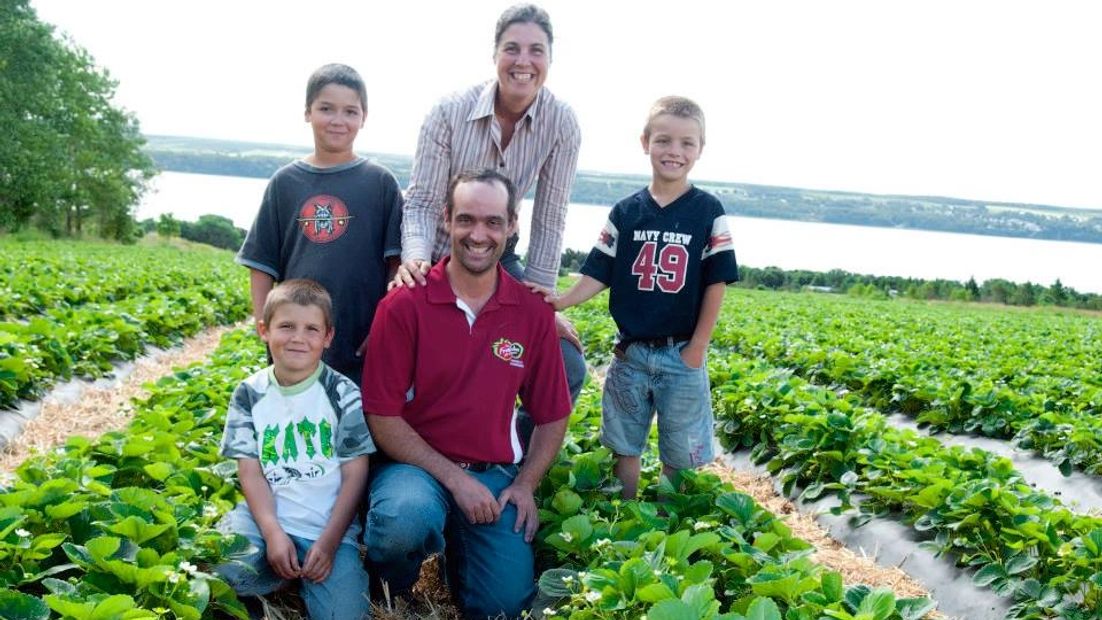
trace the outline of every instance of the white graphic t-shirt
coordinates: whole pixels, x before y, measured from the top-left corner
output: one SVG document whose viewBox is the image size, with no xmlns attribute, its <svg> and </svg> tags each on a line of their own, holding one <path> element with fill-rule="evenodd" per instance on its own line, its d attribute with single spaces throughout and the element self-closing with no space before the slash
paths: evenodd
<svg viewBox="0 0 1102 620">
<path fill-rule="evenodd" d="M 348 379 L 321 363 L 313 375 L 294 386 L 279 386 L 271 367 L 258 372 L 241 383 L 234 392 L 229 408 L 220 453 L 227 458 L 249 458 L 259 460 L 275 499 L 277 519 L 286 533 L 315 541 L 325 528 L 338 495 L 341 482 L 340 462 L 375 452 L 375 447 L 363 415 L 359 389 Z M 344 536 L 345 541 L 353 543 L 359 532 L 359 524 L 353 522 Z"/>
</svg>

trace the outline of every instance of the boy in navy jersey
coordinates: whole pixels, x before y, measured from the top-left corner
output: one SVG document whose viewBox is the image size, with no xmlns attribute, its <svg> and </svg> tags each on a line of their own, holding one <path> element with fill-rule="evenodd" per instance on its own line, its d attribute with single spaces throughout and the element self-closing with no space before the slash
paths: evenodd
<svg viewBox="0 0 1102 620">
<path fill-rule="evenodd" d="M 659 430 L 659 453 L 665 476 L 672 477 L 677 470 L 695 468 L 712 461 L 713 419 L 705 355 L 720 309 L 726 285 L 738 279 L 736 259 L 724 209 L 715 197 L 691 185 L 687 177 L 704 146 L 704 117 L 699 105 L 683 97 L 662 97 L 652 107 L 641 139 L 644 152 L 649 156 L 653 173 L 649 186 L 615 204 L 596 244 L 582 268 L 582 278 L 563 296 L 547 296 L 557 311 L 583 302 L 610 287 L 610 311 L 620 331 L 615 356 L 606 378 L 602 406 L 602 442 L 616 453 L 615 475 L 623 484 L 622 496 L 629 500 L 636 495 L 640 470 L 640 452 L 645 448 L 652 418 L 657 411 Z"/>
</svg>

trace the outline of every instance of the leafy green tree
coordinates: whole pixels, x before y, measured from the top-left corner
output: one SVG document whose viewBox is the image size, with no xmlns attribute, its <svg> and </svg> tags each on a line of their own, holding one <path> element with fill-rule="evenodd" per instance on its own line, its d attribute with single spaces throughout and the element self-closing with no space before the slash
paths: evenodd
<svg viewBox="0 0 1102 620">
<path fill-rule="evenodd" d="M 581 251 L 568 248 L 562 253 L 560 268 L 560 275 L 580 272 L 581 268 L 585 261 L 588 255 L 588 251 Z"/>
<path fill-rule="evenodd" d="M 157 222 L 156 228 L 158 235 L 165 238 L 179 236 L 181 231 L 181 225 L 179 221 L 175 219 L 171 213 L 164 213 L 159 218 Z"/>
<path fill-rule="evenodd" d="M 140 150 L 143 143 L 135 116 L 112 104 L 116 84 L 88 53 L 69 39 L 56 37 L 52 26 L 39 21 L 27 0 L 0 0 L 0 128 L 0 212 L 0 228 L 15 230 L 34 224 L 56 235 L 92 232 L 102 237 L 125 240 L 133 237 L 134 225 L 132 210 L 155 172 L 151 160 Z"/>
<path fill-rule="evenodd" d="M 210 245 L 216 247 L 235 251 L 239 249 L 244 240 L 246 231 L 235 227 L 230 219 L 216 215 L 201 215 L 196 223 L 186 222 L 180 222 L 180 236 L 185 239 Z"/>
<path fill-rule="evenodd" d="M 1064 306 L 1069 304 L 1069 294 L 1068 289 L 1062 283 L 1060 279 L 1056 279 L 1054 283 L 1042 294 L 1042 298 L 1043 302 L 1059 306 Z"/>
</svg>

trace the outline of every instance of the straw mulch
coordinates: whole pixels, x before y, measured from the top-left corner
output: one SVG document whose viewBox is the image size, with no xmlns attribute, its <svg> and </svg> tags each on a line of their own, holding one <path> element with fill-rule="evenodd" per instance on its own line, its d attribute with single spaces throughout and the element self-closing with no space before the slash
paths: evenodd
<svg viewBox="0 0 1102 620">
<path fill-rule="evenodd" d="M 77 403 L 64 404 L 49 396 L 43 399 L 39 415 L 24 426 L 23 431 L 0 454 L 0 472 L 11 472 L 33 453 L 41 453 L 64 443 L 69 436 L 78 435 L 93 438 L 106 432 L 123 428 L 131 419 L 131 399 L 143 397 L 146 393 L 142 386 L 170 373 L 175 368 L 205 359 L 216 347 L 222 335 L 233 327 L 213 327 L 185 340 L 182 345 L 161 353 L 136 359 L 134 371 L 116 386 L 105 388 L 85 386 Z"/>
<path fill-rule="evenodd" d="M 816 548 L 811 558 L 816 562 L 841 574 L 846 585 L 861 583 L 874 587 L 890 588 L 898 597 L 911 597 L 928 596 L 929 592 L 905 572 L 897 567 L 886 567 L 878 565 L 872 557 L 857 554 L 829 536 L 827 532 L 817 524 L 811 515 L 801 513 L 791 501 L 776 493 L 770 476 L 731 469 L 717 462 L 704 469 L 709 472 L 732 484 L 735 488 L 753 497 L 755 501 L 771 512 L 781 517 L 790 528 L 794 537 L 807 541 Z M 945 616 L 935 611 L 927 618 L 945 618 Z"/>
</svg>

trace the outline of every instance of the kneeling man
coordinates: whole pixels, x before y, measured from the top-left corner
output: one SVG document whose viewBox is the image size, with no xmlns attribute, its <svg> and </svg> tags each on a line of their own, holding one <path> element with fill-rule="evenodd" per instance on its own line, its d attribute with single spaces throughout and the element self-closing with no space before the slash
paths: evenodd
<svg viewBox="0 0 1102 620">
<path fill-rule="evenodd" d="M 535 595 L 534 564 L 531 542 L 538 527 L 538 511 L 532 494 L 562 445 L 571 406 L 552 308 L 497 265 L 517 222 L 517 197 L 510 179 L 493 170 L 459 174 L 448 188 L 445 216 L 452 252 L 429 271 L 426 286 L 394 289 L 379 305 L 370 333 L 363 377 L 363 407 L 376 444 L 391 460 L 373 467 L 365 541 L 371 565 L 393 594 L 406 592 L 416 582 L 421 562 L 430 554 L 445 552 L 449 583 L 466 618 L 518 617 Z M 526 453 L 516 432 L 515 416 L 518 396 L 536 424 Z"/>
</svg>

